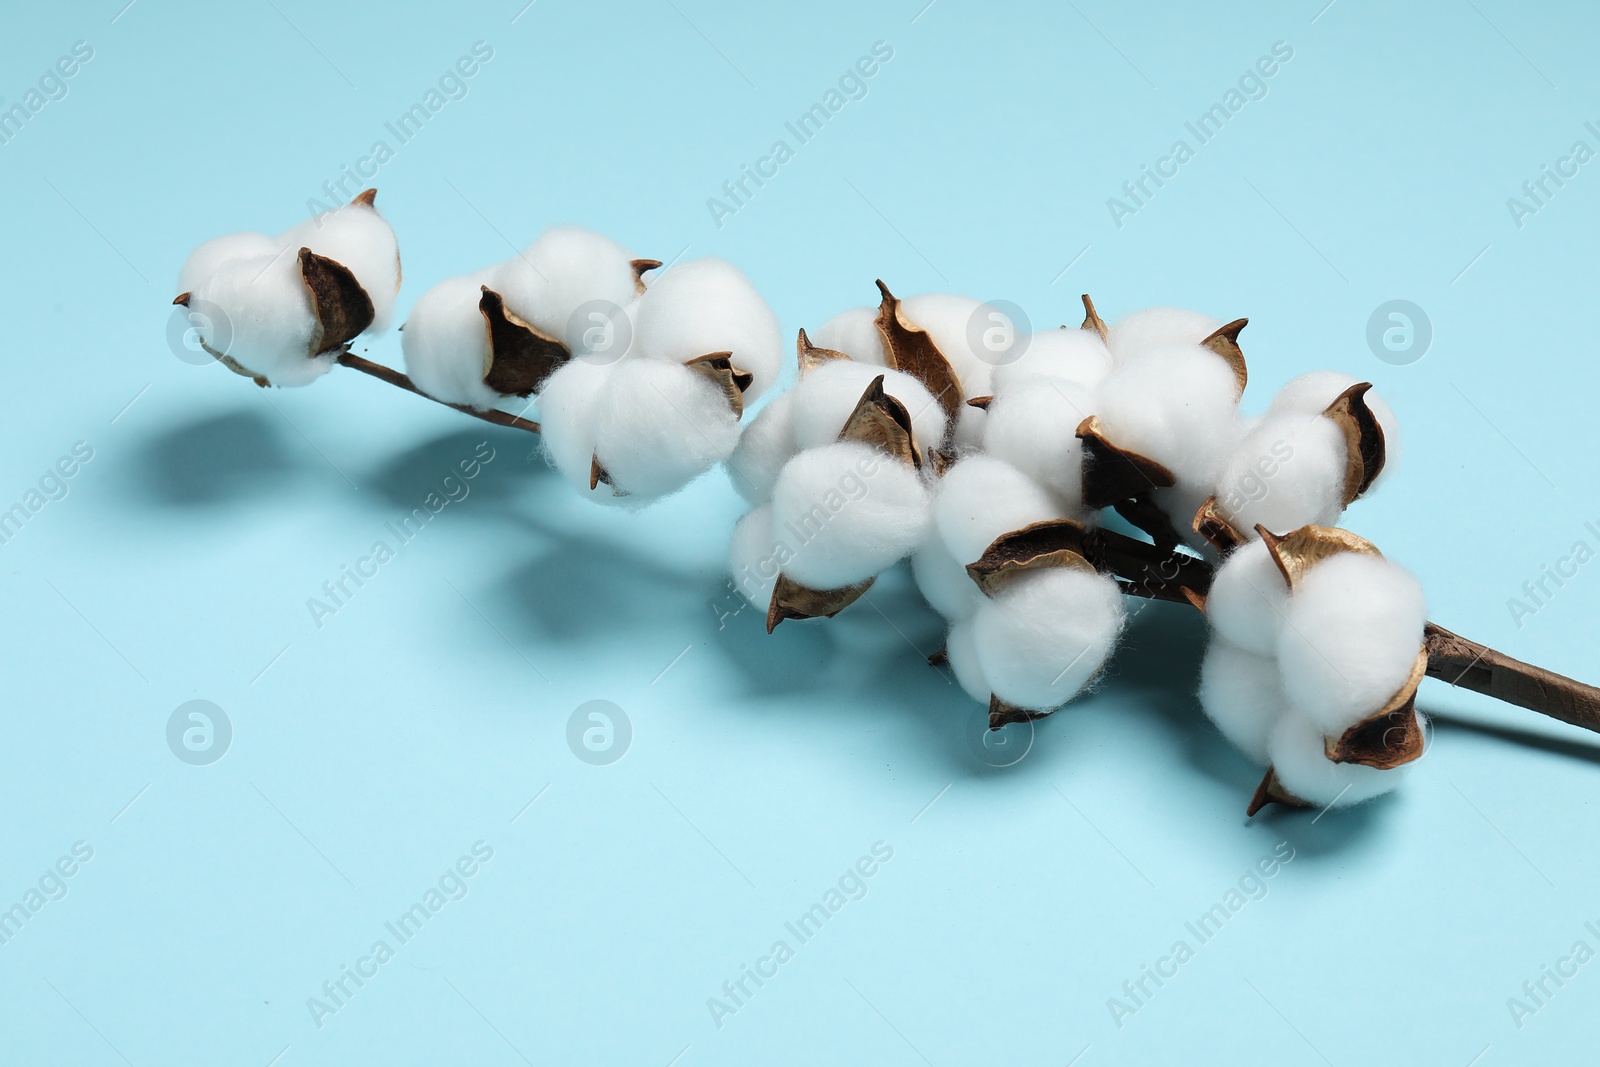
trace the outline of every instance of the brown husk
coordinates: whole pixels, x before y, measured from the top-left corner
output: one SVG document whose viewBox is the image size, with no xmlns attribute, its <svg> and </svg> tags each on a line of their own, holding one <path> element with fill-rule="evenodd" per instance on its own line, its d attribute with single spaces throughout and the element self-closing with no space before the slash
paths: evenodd
<svg viewBox="0 0 1600 1067">
<path fill-rule="evenodd" d="M 959 411 L 963 390 L 954 369 L 927 332 L 905 321 L 899 312 L 900 302 L 879 279 L 876 284 L 883 295 L 876 323 L 883 340 L 889 366 L 914 376 L 940 404 L 948 418 L 947 437 L 953 430 Z M 936 446 L 944 442 L 929 442 Z"/>
<path fill-rule="evenodd" d="M 1415 712 L 1416 694 L 1428 667 L 1428 652 L 1424 647 L 1419 652 L 1408 680 L 1389 702 L 1379 711 L 1355 724 L 1337 739 L 1325 738 L 1325 754 L 1332 762 L 1358 764 L 1386 770 L 1401 766 L 1420 758 L 1424 749 L 1424 736 Z"/>
<path fill-rule="evenodd" d="M 1176 484 L 1175 475 L 1163 465 L 1140 454 L 1122 449 L 1103 436 L 1098 417 L 1091 415 L 1078 426 L 1076 436 L 1083 441 L 1084 463 L 1084 504 L 1093 509 L 1111 506 L 1122 500 L 1139 496 L 1155 488 L 1166 488 Z"/>
<path fill-rule="evenodd" d="M 487 344 L 484 360 L 484 384 L 503 396 L 525 397 L 537 391 L 552 373 L 571 359 L 571 354 L 565 345 L 518 317 L 506 307 L 500 294 L 482 285 L 479 309 L 485 321 Z"/>
</svg>

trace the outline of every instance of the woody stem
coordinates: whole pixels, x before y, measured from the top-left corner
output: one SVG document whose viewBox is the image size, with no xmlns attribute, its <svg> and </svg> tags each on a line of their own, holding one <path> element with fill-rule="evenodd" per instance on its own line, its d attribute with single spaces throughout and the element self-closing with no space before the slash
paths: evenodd
<svg viewBox="0 0 1600 1067">
<path fill-rule="evenodd" d="M 494 424 L 535 433 L 540 433 L 540 425 L 536 422 L 494 409 L 480 410 L 439 400 L 422 391 L 407 375 L 370 360 L 345 352 L 336 357 L 338 363 L 455 410 Z"/>
<path fill-rule="evenodd" d="M 1428 654 L 1427 676 L 1596 732 L 1600 732 L 1600 689 L 1513 658 L 1481 644 L 1466 639 L 1430 622 L 1424 631 L 1424 645 Z"/>
</svg>

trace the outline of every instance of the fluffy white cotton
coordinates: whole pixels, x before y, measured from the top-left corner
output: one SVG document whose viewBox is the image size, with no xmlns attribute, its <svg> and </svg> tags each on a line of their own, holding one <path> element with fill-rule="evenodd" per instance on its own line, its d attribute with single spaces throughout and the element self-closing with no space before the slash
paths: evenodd
<svg viewBox="0 0 1600 1067">
<path fill-rule="evenodd" d="M 912 573 L 918 589 L 931 606 L 948 620 L 957 620 L 969 617 L 976 610 L 979 599 L 983 595 L 967 573 L 965 566 L 952 555 L 939 537 L 928 537 L 912 556 Z"/>
<path fill-rule="evenodd" d="M 254 375 L 266 378 L 273 385 L 283 387 L 305 386 L 332 368 L 334 354 L 312 356 L 310 351 L 317 324 L 296 256 L 270 254 L 226 263 L 195 290 L 189 306 L 205 310 L 196 325 L 202 340 L 213 351 L 227 356 Z"/>
<path fill-rule="evenodd" d="M 805 586 L 829 590 L 855 584 L 877 574 L 912 551 L 923 540 L 930 522 L 930 496 L 917 472 L 876 448 L 854 442 L 839 442 L 801 452 L 783 467 L 773 491 L 774 541 L 786 549 L 783 573 Z"/>
<path fill-rule="evenodd" d="M 401 270 L 397 240 L 392 228 L 371 204 L 357 201 L 318 215 L 299 224 L 282 236 L 281 242 L 292 254 L 304 247 L 347 268 L 370 298 L 374 309 L 374 320 L 368 331 L 380 332 L 389 326 L 401 279 Z"/>
<path fill-rule="evenodd" d="M 887 359 L 883 346 L 882 335 L 877 326 L 878 309 L 861 307 L 850 309 L 835 316 L 824 323 L 813 333 L 808 334 L 814 346 L 844 353 L 857 361 L 882 367 L 886 365 Z"/>
<path fill-rule="evenodd" d="M 189 255 L 179 273 L 177 294 L 191 293 L 229 261 L 272 255 L 278 251 L 281 245 L 273 238 L 257 232 L 242 232 L 214 238 L 200 245 Z"/>
<path fill-rule="evenodd" d="M 1278 666 L 1274 660 L 1237 647 L 1224 640 L 1212 640 L 1202 665 L 1199 697 L 1205 713 L 1229 741 L 1255 762 L 1264 766 L 1269 762 L 1268 749 L 1272 730 L 1286 711 L 1287 703 Z"/>
<path fill-rule="evenodd" d="M 774 555 L 773 514 L 771 505 L 762 505 L 743 516 L 735 526 L 731 537 L 730 556 L 730 574 L 735 585 L 751 604 L 765 612 L 770 605 L 773 590 L 781 569 Z"/>
<path fill-rule="evenodd" d="M 982 409 L 963 405 L 958 409 L 956 425 L 950 443 L 956 452 L 961 453 L 982 449 L 987 421 L 987 412 Z"/>
<path fill-rule="evenodd" d="M 1326 758 L 1324 732 L 1308 719 L 1296 714 L 1283 716 L 1273 730 L 1268 747 L 1268 759 L 1283 787 L 1295 796 L 1314 804 L 1347 807 L 1386 793 L 1397 787 L 1410 764 L 1388 770 L 1381 770 L 1363 765 L 1336 763 Z"/>
<path fill-rule="evenodd" d="M 1096 396 L 1102 431 L 1117 446 L 1145 455 L 1169 468 L 1180 481 L 1196 484 L 1212 484 L 1239 435 L 1236 380 L 1226 360 L 1198 346 L 1180 346 L 1145 352 L 1135 360 L 1119 365 L 1099 386 Z"/>
<path fill-rule="evenodd" d="M 1310 416 L 1321 413 L 1343 392 L 1360 380 L 1349 375 L 1334 371 L 1314 371 L 1297 377 L 1285 385 L 1274 398 L 1268 410 L 1268 416 L 1295 414 Z M 1384 432 L 1386 459 L 1384 470 L 1371 489 L 1383 482 L 1398 464 L 1402 448 L 1402 441 L 1394 411 L 1375 389 L 1367 392 L 1363 398 Z"/>
<path fill-rule="evenodd" d="M 1082 442 L 1075 436 L 1078 425 L 1094 412 L 1094 398 L 1089 388 L 1077 382 L 1059 378 L 1040 378 L 1024 381 L 1000 392 L 988 408 L 983 443 L 985 452 L 1007 462 L 1035 481 L 1055 492 L 1070 509 L 1080 508 L 1082 503 Z"/>
<path fill-rule="evenodd" d="M 1336 735 L 1383 707 L 1407 681 L 1421 646 L 1426 609 L 1421 585 L 1409 573 L 1385 559 L 1345 552 L 1325 559 L 1308 570 L 1289 599 L 1277 646 L 1287 694 L 1293 707 L 1329 735 Z"/>
<path fill-rule="evenodd" d="M 1154 307 L 1130 313 L 1109 329 L 1109 348 L 1117 363 L 1124 363 L 1147 354 L 1177 345 L 1197 345 L 1223 324 L 1217 320 L 1200 312 L 1168 307 Z"/>
<path fill-rule="evenodd" d="M 924 455 L 943 438 L 947 420 L 944 411 L 922 384 L 910 374 L 847 360 L 834 360 L 805 373 L 791 392 L 793 425 L 796 445 L 802 449 L 815 447 L 835 441 L 873 379 L 882 375 L 886 392 L 901 402 L 910 416 L 916 445 Z"/>
<path fill-rule="evenodd" d="M 1257 539 L 1245 543 L 1231 552 L 1217 570 L 1207 598 L 1205 612 L 1212 628 L 1227 642 L 1260 656 L 1276 657 L 1279 629 L 1287 609 L 1290 588 L 1263 541 Z"/>
<path fill-rule="evenodd" d="M 489 345 L 486 322 L 480 309 L 481 283 L 474 277 L 456 277 L 442 282 L 419 297 L 400 332 L 406 372 L 417 386 L 434 399 L 484 410 L 494 407 L 502 396 L 484 383 Z"/>
<path fill-rule="evenodd" d="M 672 494 L 731 454 L 739 437 L 739 424 L 722 391 L 707 378 L 681 365 L 651 360 L 630 360 L 617 365 L 594 410 L 595 453 L 615 488 L 642 500 Z"/>
<path fill-rule="evenodd" d="M 760 504 L 770 499 L 772 487 L 782 467 L 797 452 L 793 420 L 793 392 L 787 391 L 774 397 L 742 430 L 739 441 L 727 463 L 730 478 L 736 490 L 751 504 Z"/>
<path fill-rule="evenodd" d="M 501 296 L 508 310 L 546 335 L 559 340 L 575 353 L 600 343 L 626 347 L 631 325 L 619 311 L 634 302 L 637 287 L 629 250 L 605 236 L 577 227 L 563 226 L 547 230 L 518 255 L 497 266 L 488 285 Z"/>
<path fill-rule="evenodd" d="M 900 311 L 902 319 L 928 333 L 935 344 L 950 363 L 962 385 L 963 399 L 992 394 L 992 374 L 995 364 L 1006 358 L 1004 352 L 997 353 L 974 345 L 973 339 L 980 336 L 987 320 L 980 315 L 981 302 L 969 297 L 951 294 L 921 294 L 901 300 Z"/>
<path fill-rule="evenodd" d="M 546 380 L 538 398 L 542 444 L 548 460 L 566 480 L 585 494 L 603 500 L 612 497 L 612 490 L 603 483 L 590 490 L 591 465 L 595 455 L 595 411 L 602 394 L 606 392 L 614 371 L 620 364 L 594 364 L 578 358 L 564 364 Z"/>
<path fill-rule="evenodd" d="M 1316 415 L 1293 413 L 1267 416 L 1240 440 L 1225 462 L 1216 489 L 1219 511 L 1236 529 L 1250 537 L 1257 523 L 1281 535 L 1310 523 L 1333 526 L 1342 512 L 1348 450 L 1344 434 L 1332 420 Z"/>
<path fill-rule="evenodd" d="M 755 376 L 746 398 L 753 400 L 773 385 L 780 369 L 782 348 L 776 316 L 744 274 L 731 264 L 721 259 L 700 259 L 665 269 L 640 298 L 636 321 L 639 343 L 645 355 L 678 364 L 716 352 L 730 352 L 734 368 Z"/>
<path fill-rule="evenodd" d="M 948 632 L 946 643 L 946 657 L 959 685 L 974 700 L 986 706 L 990 703 L 991 689 L 979 663 L 973 623 L 969 618 L 955 623 Z"/>
<path fill-rule="evenodd" d="M 1009 703 L 1034 710 L 1050 710 L 1073 698 L 1099 670 L 1119 637 L 1124 620 L 1121 596 L 1113 579 L 1074 568 L 1049 568 L 1019 575 L 1005 584 L 996 597 L 984 597 L 973 618 L 974 638 L 979 666 L 993 693 Z"/>
<path fill-rule="evenodd" d="M 991 381 L 997 396 L 1026 382 L 1042 378 L 1063 379 L 1091 387 L 1103 380 L 1114 368 L 1111 353 L 1096 331 L 1066 327 L 1031 333 L 1019 347 L 1021 355 L 1014 360 L 995 367 Z"/>
<path fill-rule="evenodd" d="M 977 561 L 996 538 L 1036 522 L 1068 516 L 1064 504 L 1043 487 L 1006 462 L 984 454 L 973 454 L 960 459 L 939 481 L 934 511 L 937 533 L 952 556 L 964 565 Z"/>
</svg>

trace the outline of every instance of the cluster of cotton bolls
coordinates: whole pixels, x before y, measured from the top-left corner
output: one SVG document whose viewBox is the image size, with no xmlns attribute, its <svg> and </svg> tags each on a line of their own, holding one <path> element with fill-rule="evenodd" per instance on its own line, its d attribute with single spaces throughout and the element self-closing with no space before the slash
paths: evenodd
<svg viewBox="0 0 1600 1067">
<path fill-rule="evenodd" d="M 1398 750 L 1403 736 L 1413 737 L 1420 755 L 1422 723 L 1412 703 L 1427 658 L 1421 654 L 1426 616 L 1422 589 L 1414 577 L 1373 550 L 1340 549 L 1298 570 L 1292 586 L 1274 554 L 1288 550 L 1289 541 L 1273 546 L 1256 539 L 1233 549 L 1216 573 L 1205 607 L 1213 632 L 1202 670 L 1200 697 L 1206 713 L 1228 739 L 1253 761 L 1270 768 L 1277 789 L 1307 803 L 1342 806 L 1357 803 L 1395 788 L 1410 761 L 1336 761 L 1329 748 L 1359 724 L 1378 717 L 1379 745 Z"/>
<path fill-rule="evenodd" d="M 601 501 L 639 505 L 674 492 L 730 455 L 737 441 L 743 405 L 773 385 L 779 370 L 781 344 L 775 314 L 745 276 L 725 260 L 694 260 L 657 272 L 657 262 L 637 259 L 615 241 L 584 229 L 562 227 L 550 229 L 518 256 L 480 272 L 442 282 L 420 298 L 401 334 L 407 370 L 421 390 L 448 403 L 485 410 L 513 397 L 535 396 L 546 455 L 559 472 L 583 493 Z"/>
<path fill-rule="evenodd" d="M 396 235 L 374 206 L 375 193 L 370 190 L 346 205 L 310 218 L 274 238 L 256 231 L 230 234 L 207 241 L 192 252 L 180 270 L 176 303 L 187 305 L 203 346 L 220 362 L 266 386 L 305 386 L 327 372 L 356 335 L 387 329 L 400 283 L 400 264 Z"/>
</svg>

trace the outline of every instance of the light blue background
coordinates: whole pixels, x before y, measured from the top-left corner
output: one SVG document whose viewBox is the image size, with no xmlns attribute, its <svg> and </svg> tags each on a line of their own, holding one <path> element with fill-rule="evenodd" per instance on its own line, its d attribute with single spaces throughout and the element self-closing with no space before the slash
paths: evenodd
<svg viewBox="0 0 1600 1067">
<path fill-rule="evenodd" d="M 177 268 L 191 246 L 222 231 L 286 228 L 478 39 L 495 57 L 375 178 L 406 257 L 401 311 L 435 280 L 501 259 L 555 221 L 592 225 L 655 257 L 725 255 L 750 273 L 791 333 L 874 296 L 871 282 L 1016 300 L 1042 325 L 1077 321 L 1083 290 L 1110 316 L 1158 302 L 1247 316 L 1254 407 L 1301 370 L 1331 366 L 1375 381 L 1403 419 L 1406 454 L 1391 483 L 1347 521 L 1421 576 L 1438 622 L 1535 662 L 1594 680 L 1600 563 L 1592 563 L 1519 629 L 1505 603 L 1597 523 L 1595 282 L 1600 162 L 1591 163 L 1519 230 L 1505 202 L 1600 119 L 1593 9 L 1576 3 L 1291 4 L 720 4 L 709 0 L 365 5 L 100 0 L 9 8 L 0 33 L 0 92 L 9 107 L 77 39 L 95 56 L 0 154 L 4 249 L 0 509 L 81 439 L 95 457 L 0 553 L 5 692 L 0 760 L 0 901 L 9 905 L 80 839 L 95 855 L 0 952 L 0 1061 L 21 1064 L 682 1063 L 1536 1063 L 1590 1053 L 1600 965 L 1591 962 L 1519 1030 L 1505 1003 L 1600 920 L 1596 738 L 1427 682 L 1419 703 L 1444 721 L 1403 794 L 1349 813 L 1243 816 L 1257 773 L 1207 726 L 1190 697 L 1204 628 L 1180 608 L 1140 615 L 1103 691 L 1042 725 L 1026 759 L 1001 772 L 974 761 L 963 737 L 981 713 L 924 662 L 940 628 L 902 579 L 829 625 L 786 625 L 769 638 L 751 609 L 732 617 L 721 557 L 740 503 L 720 473 L 641 515 L 607 512 L 576 499 L 513 432 L 486 427 L 343 370 L 305 390 L 263 392 L 222 369 L 181 363 L 163 341 Z M 830 124 L 719 230 L 704 203 L 880 39 L 895 56 Z M 495 853 L 455 900 L 319 1030 L 305 1004 L 480 839 Z M 1119 230 L 1105 204 L 1279 40 L 1295 51 L 1268 87 Z M 486 439 L 497 456 L 454 504 L 318 630 L 305 603 Z M 854 901 L 719 1030 L 705 1005 L 879 840 L 895 852 Z M 1296 858 L 1122 1028 L 1106 1003 L 1282 841 Z M 214 700 L 232 718 L 233 747 L 213 766 L 186 766 L 165 745 L 167 716 L 189 699 Z M 571 709 L 600 697 L 627 709 L 633 747 L 611 767 L 580 763 L 563 740 Z M 1396 297 L 1424 307 L 1435 333 L 1424 360 L 1393 367 L 1367 350 L 1367 316 Z M 393 332 L 368 353 L 397 364 Z"/>
</svg>

